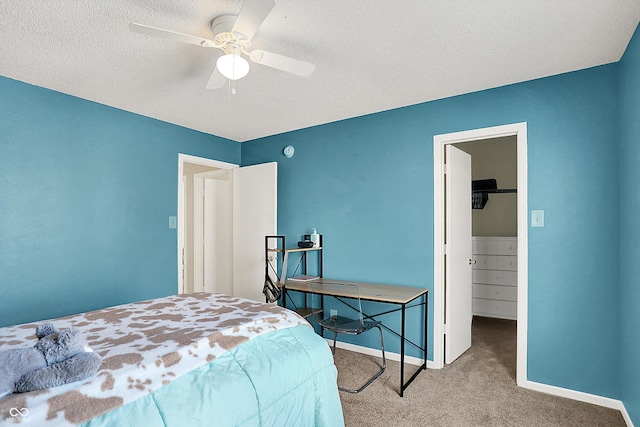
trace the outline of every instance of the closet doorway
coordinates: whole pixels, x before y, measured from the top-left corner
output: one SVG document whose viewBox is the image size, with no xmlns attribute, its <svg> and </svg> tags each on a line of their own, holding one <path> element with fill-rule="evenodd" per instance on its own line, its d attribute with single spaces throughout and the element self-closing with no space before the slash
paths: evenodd
<svg viewBox="0 0 640 427">
<path fill-rule="evenodd" d="M 496 365 L 506 369 L 514 381 L 516 372 L 517 334 L 517 151 L 516 136 L 511 136 L 461 143 L 452 145 L 471 156 L 472 198 L 471 202 L 472 232 L 472 302 L 471 306 L 472 324 L 472 335 L 471 346 L 475 359 L 483 358 L 494 360 Z"/>
<path fill-rule="evenodd" d="M 471 323 L 472 313 L 506 319 L 517 319 L 517 357 L 516 378 L 519 385 L 526 383 L 527 261 L 527 200 L 526 123 L 515 124 L 435 136 L 434 141 L 434 367 L 442 367 L 453 360 L 471 346 Z M 511 262 L 511 266 L 505 266 L 507 281 L 515 281 L 518 286 L 498 288 L 488 283 L 476 287 L 475 293 L 470 278 L 474 269 L 475 282 L 487 282 L 481 275 L 487 272 L 474 267 L 473 262 L 485 263 L 482 270 L 488 269 L 495 260 L 498 246 L 514 255 L 497 258 Z M 455 182 L 463 175 L 465 183 L 472 171 L 465 171 L 475 154 L 473 180 L 496 179 L 498 190 L 518 190 L 514 194 L 495 193 L 485 196 L 484 209 L 472 209 L 471 183 L 461 189 Z M 494 302 L 484 298 L 476 298 L 472 304 L 472 297 L 479 297 L 479 293 L 503 292 Z M 473 210 L 473 234 L 464 223 L 468 219 Z M 452 215 L 455 210 L 468 210 L 464 215 Z M 450 204 L 456 198 L 463 201 L 464 208 L 459 204 Z M 458 236 L 461 228 L 468 238 Z M 460 216 L 463 222 L 456 224 Z M 446 346 L 456 347 L 453 351 Z M 451 194 L 455 191 L 465 194 Z M 459 275 L 460 270 L 468 272 Z M 517 299 L 517 303 L 508 299 Z"/>
</svg>

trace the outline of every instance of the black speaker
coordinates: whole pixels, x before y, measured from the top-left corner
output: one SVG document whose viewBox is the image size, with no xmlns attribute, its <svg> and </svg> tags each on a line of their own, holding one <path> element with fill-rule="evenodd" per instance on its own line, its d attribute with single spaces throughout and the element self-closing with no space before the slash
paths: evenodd
<svg viewBox="0 0 640 427">
<path fill-rule="evenodd" d="M 309 248 L 313 247 L 313 242 L 312 242 L 309 240 L 305 240 L 303 241 L 299 241 L 297 244 L 299 248 Z"/>
</svg>

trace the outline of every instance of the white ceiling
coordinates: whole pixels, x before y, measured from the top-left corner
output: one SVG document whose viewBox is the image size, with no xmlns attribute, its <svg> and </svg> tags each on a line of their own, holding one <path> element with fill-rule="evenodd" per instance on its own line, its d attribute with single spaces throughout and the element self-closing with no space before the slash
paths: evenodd
<svg viewBox="0 0 640 427">
<path fill-rule="evenodd" d="M 352 117 L 619 61 L 640 19 L 640 0 L 316 0 L 279 0 L 252 40 L 252 47 L 286 55 L 316 64 L 316 70 L 308 79 L 252 63 L 248 76 L 235 82 L 236 95 L 231 95 L 228 86 L 220 90 L 204 89 L 220 51 L 134 33 L 127 28 L 130 21 L 211 39 L 211 20 L 220 14 L 238 14 L 242 0 L 0 0 L 0 75 L 236 141 L 243 141 Z"/>
</svg>

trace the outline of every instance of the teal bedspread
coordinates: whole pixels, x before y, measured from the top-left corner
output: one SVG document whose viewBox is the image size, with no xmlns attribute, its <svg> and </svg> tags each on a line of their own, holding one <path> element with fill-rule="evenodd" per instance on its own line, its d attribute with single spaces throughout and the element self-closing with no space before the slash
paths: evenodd
<svg viewBox="0 0 640 427">
<path fill-rule="evenodd" d="M 337 373 L 329 347 L 309 326 L 301 325 L 295 327 L 273 331 L 254 338 L 230 350 L 209 363 L 173 381 L 156 391 L 85 423 L 84 427 L 139 426 L 147 427 L 164 426 L 172 427 L 219 426 L 273 427 L 300 426 L 344 426 L 343 414 L 336 384 Z"/>
</svg>

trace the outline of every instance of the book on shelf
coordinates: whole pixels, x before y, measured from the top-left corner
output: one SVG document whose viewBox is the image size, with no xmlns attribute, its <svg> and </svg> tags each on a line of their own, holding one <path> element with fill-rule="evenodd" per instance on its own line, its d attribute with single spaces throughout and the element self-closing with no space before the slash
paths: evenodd
<svg viewBox="0 0 640 427">
<path fill-rule="evenodd" d="M 297 276 L 294 276 L 287 279 L 287 280 L 298 281 L 310 281 L 314 280 L 319 279 L 319 276 L 307 275 L 301 275 Z"/>
</svg>

